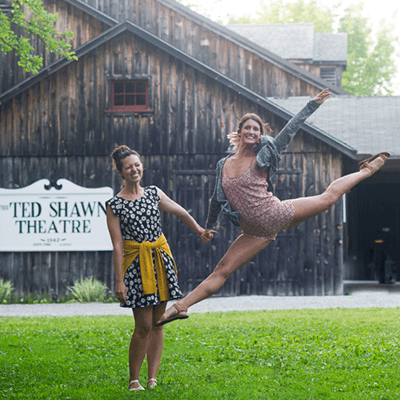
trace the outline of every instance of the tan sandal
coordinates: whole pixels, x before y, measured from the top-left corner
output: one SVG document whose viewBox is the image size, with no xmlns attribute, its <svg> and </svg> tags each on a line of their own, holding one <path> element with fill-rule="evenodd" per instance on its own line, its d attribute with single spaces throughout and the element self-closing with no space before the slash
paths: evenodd
<svg viewBox="0 0 400 400">
<path fill-rule="evenodd" d="M 361 170 L 365 168 L 369 169 L 372 173 L 373 174 L 383 166 L 383 164 L 378 168 L 374 168 L 370 165 L 369 164 L 379 157 L 380 158 L 382 159 L 384 163 L 386 162 L 387 158 L 388 158 L 390 157 L 390 153 L 386 152 L 381 152 L 368 159 L 361 161 L 358 166 L 359 168 L 359 170 Z M 381 157 L 382 155 L 386 157 L 386 158 Z"/>
<path fill-rule="evenodd" d="M 186 319 L 190 317 L 186 314 L 186 310 L 180 309 L 178 305 L 175 303 L 165 312 L 167 312 L 173 308 L 175 308 L 177 312 L 177 314 L 175 314 L 163 320 L 158 321 L 156 324 L 156 326 L 161 326 L 176 320 L 181 319 Z"/>
</svg>

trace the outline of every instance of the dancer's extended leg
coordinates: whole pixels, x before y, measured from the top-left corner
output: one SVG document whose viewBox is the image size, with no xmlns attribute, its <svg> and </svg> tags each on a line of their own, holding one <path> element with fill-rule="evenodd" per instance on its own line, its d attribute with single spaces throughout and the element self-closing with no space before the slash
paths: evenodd
<svg viewBox="0 0 400 400">
<path fill-rule="evenodd" d="M 230 274 L 252 259 L 255 255 L 267 246 L 272 241 L 266 241 L 241 235 L 231 246 L 218 264 L 213 273 L 188 295 L 176 303 L 178 307 L 172 306 L 164 313 L 159 321 L 164 323 L 168 320 L 172 320 L 178 314 L 185 314 L 188 308 L 215 293 L 220 289 Z M 295 213 L 294 218 L 289 228 L 293 227 L 317 215 L 331 207 L 341 196 L 355 186 L 356 184 L 369 177 L 383 166 L 387 158 L 384 154 L 368 163 L 368 166 L 359 171 L 340 178 L 333 182 L 323 194 L 305 198 L 294 199 Z"/>
<path fill-rule="evenodd" d="M 269 244 L 271 240 L 258 239 L 243 235 L 240 235 L 230 247 L 226 253 L 220 261 L 211 275 L 189 294 L 184 298 L 177 302 L 178 307 L 184 314 L 189 307 L 214 294 L 220 289 L 226 280 L 233 272 L 252 259 L 258 253 Z M 159 322 L 161 322 L 176 315 L 179 311 L 172 306 L 165 312 Z"/>
<path fill-rule="evenodd" d="M 383 166 L 387 158 L 386 156 L 382 155 L 374 160 L 369 164 L 368 168 L 364 168 L 359 171 L 342 177 L 331 183 L 324 193 L 319 195 L 295 199 L 293 201 L 295 208 L 295 213 L 293 221 L 289 226 L 289 229 L 313 217 L 318 215 L 329 208 L 339 200 L 343 195 L 360 182 L 369 177 Z"/>
</svg>

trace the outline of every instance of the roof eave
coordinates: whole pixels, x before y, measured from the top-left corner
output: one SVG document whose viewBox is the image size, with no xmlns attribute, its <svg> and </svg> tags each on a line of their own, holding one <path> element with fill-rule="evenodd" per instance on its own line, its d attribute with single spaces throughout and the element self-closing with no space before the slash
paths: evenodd
<svg viewBox="0 0 400 400">
<path fill-rule="evenodd" d="M 42 80 L 68 65 L 78 61 L 72 60 L 67 60 L 66 58 L 62 58 L 41 70 L 38 74 L 32 76 L 0 95 L 0 106 L 11 99 Z M 78 59 L 103 43 L 118 35 L 125 30 L 124 23 L 118 25 L 97 36 L 84 44 L 74 51 Z"/>
<path fill-rule="evenodd" d="M 79 0 L 63 0 L 69 3 L 75 7 L 88 14 L 94 18 L 97 19 L 111 27 L 116 25 L 120 22 L 119 21 L 100 11 L 98 9 L 91 6 Z"/>
<path fill-rule="evenodd" d="M 282 118 L 288 120 L 292 118 L 293 114 L 267 99 L 255 93 L 215 70 L 165 41 L 129 21 L 125 21 L 103 33 L 86 43 L 76 50 L 77 56 L 80 57 L 125 31 L 129 31 L 144 40 L 199 71 L 211 78 L 221 83 L 232 90 L 265 108 Z M 75 61 L 64 58 L 52 64 L 35 76 L 29 78 L 14 88 L 0 96 L 0 105 L 9 100 L 30 87 L 64 67 Z M 302 129 L 348 156 L 352 158 L 356 158 L 356 151 L 351 147 L 337 140 L 321 130 L 307 123 L 303 123 Z"/>
<path fill-rule="evenodd" d="M 260 46 L 252 42 L 247 41 L 245 38 L 229 29 L 199 14 L 185 6 L 173 0 L 155 0 L 162 5 L 170 8 L 188 17 L 200 25 L 217 32 L 223 37 L 237 44 L 241 47 L 249 51 L 257 54 L 262 58 L 275 65 L 294 76 L 322 90 L 327 87 L 335 94 L 342 95 L 349 95 L 349 93 L 321 79 L 315 75 L 291 63 Z M 88 13 L 94 17 L 98 13 L 100 18 L 116 24 L 119 23 L 105 14 L 90 6 L 80 0 L 63 0 L 69 3 Z"/>
</svg>

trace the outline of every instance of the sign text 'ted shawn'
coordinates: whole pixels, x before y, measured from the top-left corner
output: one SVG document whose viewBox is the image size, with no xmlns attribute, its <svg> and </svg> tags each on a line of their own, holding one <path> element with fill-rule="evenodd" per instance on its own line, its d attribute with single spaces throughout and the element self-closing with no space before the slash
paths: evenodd
<svg viewBox="0 0 400 400">
<path fill-rule="evenodd" d="M 113 190 L 108 187 L 91 189 L 80 187 L 65 179 L 58 180 L 57 185 L 60 189 L 53 187 L 46 189 L 49 183 L 47 179 L 42 179 L 25 188 L 17 189 L 0 189 L 0 251 L 90 251 L 113 250 L 106 224 L 106 210 L 105 201 L 113 197 Z"/>
</svg>

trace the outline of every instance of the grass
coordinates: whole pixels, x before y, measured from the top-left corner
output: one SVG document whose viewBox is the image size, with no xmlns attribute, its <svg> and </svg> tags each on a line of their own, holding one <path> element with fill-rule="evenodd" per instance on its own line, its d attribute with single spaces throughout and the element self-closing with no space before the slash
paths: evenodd
<svg viewBox="0 0 400 400">
<path fill-rule="evenodd" d="M 128 368 L 127 359 L 129 342 L 133 327 L 133 317 L 127 316 L 82 317 L 0 318 L 0 399 L 130 399 L 134 397 L 144 399 L 192 400 L 229 399 L 285 399 L 292 400 L 347 399 L 400 399 L 400 308 L 384 309 L 366 309 L 294 310 L 192 314 L 189 320 L 177 322 L 165 327 L 165 346 L 158 379 L 160 384 L 155 390 L 138 393 L 127 392 Z M 142 384 L 146 379 L 145 364 L 141 372 Z"/>
</svg>

